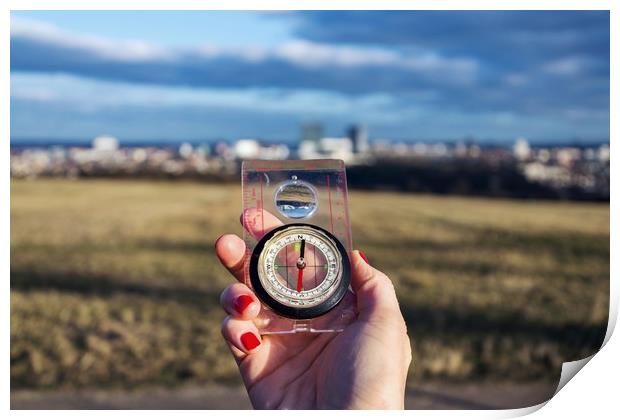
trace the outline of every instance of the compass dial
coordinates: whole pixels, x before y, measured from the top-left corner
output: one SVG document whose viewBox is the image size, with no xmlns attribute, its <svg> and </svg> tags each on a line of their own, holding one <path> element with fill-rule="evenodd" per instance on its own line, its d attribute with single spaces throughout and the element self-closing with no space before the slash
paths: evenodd
<svg viewBox="0 0 620 420">
<path fill-rule="evenodd" d="M 250 278 L 253 288 L 260 299 L 275 311 L 284 316 L 297 319 L 305 319 L 320 316 L 338 304 L 346 292 L 350 282 L 350 272 L 349 261 L 346 251 L 340 242 L 328 231 L 313 225 L 299 223 L 286 225 L 273 230 L 263 237 L 255 247 L 250 263 Z"/>
</svg>

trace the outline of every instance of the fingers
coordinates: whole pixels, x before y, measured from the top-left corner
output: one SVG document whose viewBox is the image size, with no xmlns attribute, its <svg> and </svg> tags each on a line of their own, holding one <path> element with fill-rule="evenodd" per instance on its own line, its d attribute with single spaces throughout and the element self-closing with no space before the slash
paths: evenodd
<svg viewBox="0 0 620 420">
<path fill-rule="evenodd" d="M 236 279 L 240 282 L 244 283 L 244 265 L 246 250 L 245 242 L 241 238 L 236 235 L 230 234 L 225 234 L 216 240 L 215 246 L 217 255 L 223 266 L 227 268 Z M 241 216 L 240 221 L 246 230 L 257 239 L 260 239 L 265 233 L 282 224 L 280 220 L 269 212 L 256 208 L 252 208 L 244 211 Z"/>
<path fill-rule="evenodd" d="M 217 255 L 223 266 L 227 268 L 236 279 L 240 282 L 244 282 L 244 263 L 246 248 L 244 241 L 236 235 L 230 234 L 225 234 L 216 240 L 215 247 Z"/>
<path fill-rule="evenodd" d="M 359 251 L 353 251 L 351 260 L 352 272 L 351 286 L 356 294 L 358 310 L 361 316 L 369 319 L 376 316 L 387 316 L 398 315 L 398 319 L 402 317 L 393 285 L 390 279 L 383 273 L 373 268 L 360 253 Z"/>
<path fill-rule="evenodd" d="M 229 314 L 222 323 L 221 332 L 238 364 L 249 354 L 255 353 L 261 348 L 262 340 L 256 326 L 252 320 L 257 317 L 260 311 L 260 304 L 254 293 L 244 284 L 244 263 L 246 247 L 244 241 L 236 235 L 226 234 L 217 240 L 215 246 L 217 255 L 221 262 L 240 283 L 236 283 L 229 286 L 223 291 L 220 297 L 220 302 L 225 311 Z"/>
<path fill-rule="evenodd" d="M 257 328 L 252 321 L 233 318 L 229 316 L 223 320 L 221 329 L 222 335 L 231 347 L 231 350 L 237 361 L 241 360 L 245 355 L 257 353 L 261 350 L 262 339 L 261 338 Z"/>
<path fill-rule="evenodd" d="M 266 210 L 257 208 L 248 208 L 241 214 L 240 221 L 245 230 L 257 239 L 260 239 L 265 234 L 277 227 L 283 224 L 278 218 Z"/>
<path fill-rule="evenodd" d="M 222 293 L 220 297 L 220 303 L 223 308 L 228 314 L 237 319 L 246 320 L 251 320 L 257 317 L 260 311 L 260 304 L 257 298 L 250 288 L 241 283 L 236 283 L 227 287 Z"/>
</svg>

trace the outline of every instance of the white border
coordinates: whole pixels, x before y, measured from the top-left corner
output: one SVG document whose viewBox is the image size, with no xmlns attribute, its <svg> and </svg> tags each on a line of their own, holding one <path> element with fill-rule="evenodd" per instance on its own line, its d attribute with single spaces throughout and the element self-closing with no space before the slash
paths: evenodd
<svg viewBox="0 0 620 420">
<path fill-rule="evenodd" d="M 500 2 L 491 0 L 471 0 L 466 2 L 462 0 L 443 0 L 439 5 L 437 1 L 427 0 L 418 0 L 414 2 L 403 0 L 297 0 L 293 2 L 285 0 L 263 0 L 258 5 L 256 1 L 246 0 L 230 0 L 224 3 L 216 2 L 211 3 L 197 0 L 152 0 L 147 3 L 139 0 L 92 0 L 86 3 L 78 0 L 56 0 L 52 6 L 48 0 L 6 0 L 7 10 L 146 10 L 287 10 L 341 10 L 348 9 L 371 10 L 525 10 L 612 10 L 614 2 L 609 0 L 592 0 L 588 1 L 570 0 L 559 2 L 555 0 L 505 0 Z"/>
<path fill-rule="evenodd" d="M 600 0 L 581 1 L 523 0 L 484 1 L 444 0 L 439 5 L 437 1 L 420 0 L 415 2 L 391 0 L 375 1 L 298 0 L 294 2 L 279 0 L 249 1 L 203 2 L 187 0 L 166 1 L 154 0 L 147 2 L 135 0 L 95 0 L 87 2 L 74 0 L 58 0 L 51 5 L 49 1 L 39 0 L 19 1 L 9 0 L 2 3 L 6 9 L 0 19 L 0 30 L 2 34 L 1 73 L 4 105 L 1 109 L 0 128 L 4 134 L 5 143 L 0 156 L 4 169 L 2 186 L 3 196 L 1 231 L 10 237 L 10 207 L 9 150 L 10 128 L 9 107 L 10 103 L 9 42 L 9 10 L 66 9 L 85 9 L 86 3 L 89 9 L 110 10 L 143 9 L 147 4 L 151 9 L 168 10 L 186 9 L 237 10 L 255 10 L 259 7 L 265 10 L 286 10 L 294 4 L 295 8 L 304 10 L 363 9 L 371 10 L 406 9 L 426 10 L 431 9 L 478 10 L 482 9 L 511 10 L 527 9 L 536 10 L 576 10 L 580 9 L 597 10 L 611 10 L 611 42 L 614 47 L 618 45 L 618 28 L 620 24 L 616 2 Z M 610 272 L 611 278 L 610 323 L 603 351 L 595 355 L 579 375 L 579 379 L 571 381 L 542 410 L 536 411 L 546 404 L 525 409 L 497 411 L 426 411 L 404 412 L 356 412 L 355 416 L 386 418 L 408 416 L 442 418 L 448 417 L 495 418 L 514 417 L 537 411 L 534 415 L 540 418 L 561 417 L 572 418 L 595 417 L 611 417 L 618 412 L 617 393 L 615 384 L 620 364 L 615 356 L 620 353 L 618 339 L 611 336 L 617 318 L 618 308 L 618 270 L 616 260 L 612 257 Z M 4 324 L 3 346 L 5 355 L 2 361 L 3 377 L 2 385 L 4 406 L 8 409 L 10 402 L 10 322 L 9 287 L 10 267 L 9 242 L 6 237 L 1 246 L 4 271 L 3 306 Z M 618 53 L 611 48 L 610 140 L 617 137 L 617 124 L 614 116 L 618 116 Z M 308 412 L 291 413 L 210 411 L 208 416 L 268 418 L 293 415 L 297 418 L 305 419 L 315 415 Z M 117 411 L 114 416 L 128 417 L 138 415 L 167 418 L 171 415 L 202 418 L 206 415 L 202 412 L 175 412 Z M 13 411 L 9 415 L 16 417 L 30 417 L 34 415 L 44 415 L 51 418 L 83 418 L 84 412 L 51 411 L 43 412 Z M 611 235 L 610 254 L 616 256 L 618 227 L 612 215 L 610 230 Z M 611 194 L 610 215 L 618 208 L 617 195 Z M 105 412 L 89 411 L 88 417 L 105 418 L 110 414 Z M 617 171 L 611 170 L 612 190 L 617 184 Z M 349 416 L 353 413 L 338 413 L 339 416 Z"/>
</svg>

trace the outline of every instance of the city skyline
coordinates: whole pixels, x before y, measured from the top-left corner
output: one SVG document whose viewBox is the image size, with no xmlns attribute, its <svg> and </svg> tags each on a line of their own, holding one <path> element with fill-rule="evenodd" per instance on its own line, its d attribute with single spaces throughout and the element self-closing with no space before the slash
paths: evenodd
<svg viewBox="0 0 620 420">
<path fill-rule="evenodd" d="M 605 12 L 304 12 L 273 13 L 223 12 L 11 12 L 11 138 L 91 138 L 106 132 L 123 140 L 170 139 L 258 138 L 293 141 L 299 139 L 299 126 L 308 121 L 322 121 L 328 134 L 339 135 L 352 123 L 365 123 L 373 138 L 458 140 L 466 137 L 511 141 L 522 136 L 535 141 L 609 141 L 609 14 Z"/>
</svg>

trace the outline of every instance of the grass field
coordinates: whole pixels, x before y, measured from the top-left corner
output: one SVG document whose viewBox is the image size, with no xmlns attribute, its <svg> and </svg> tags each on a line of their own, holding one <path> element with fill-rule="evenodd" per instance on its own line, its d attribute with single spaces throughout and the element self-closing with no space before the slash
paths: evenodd
<svg viewBox="0 0 620 420">
<path fill-rule="evenodd" d="M 146 383 L 172 385 L 209 381 L 239 383 L 236 367 L 220 337 L 219 324 L 224 315 L 217 304 L 220 291 L 232 280 L 215 258 L 212 243 L 224 232 L 242 233 L 237 220 L 241 205 L 239 187 L 178 182 L 122 181 L 12 180 L 11 189 L 11 388 L 135 387 Z M 441 378 L 457 381 L 495 379 L 514 381 L 558 379 L 561 363 L 591 355 L 599 346 L 605 333 L 609 298 L 609 205 L 518 201 L 352 192 L 350 202 L 354 246 L 366 252 L 372 264 L 389 274 L 395 283 L 415 352 L 410 381 Z"/>
</svg>

